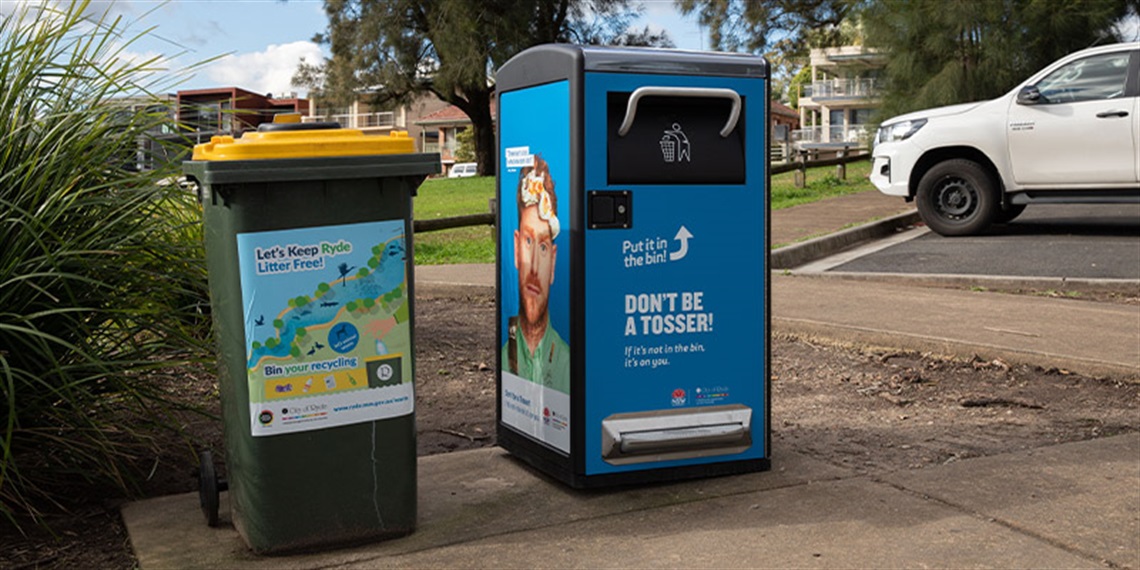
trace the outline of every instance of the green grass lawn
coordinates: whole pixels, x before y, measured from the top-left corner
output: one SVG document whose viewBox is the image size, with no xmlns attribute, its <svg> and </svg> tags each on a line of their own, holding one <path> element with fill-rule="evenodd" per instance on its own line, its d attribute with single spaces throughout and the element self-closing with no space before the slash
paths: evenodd
<svg viewBox="0 0 1140 570">
<path fill-rule="evenodd" d="M 836 166 L 812 168 L 807 169 L 805 188 L 796 188 L 794 182 L 794 171 L 772 176 L 771 195 L 771 210 L 777 210 L 826 198 L 876 189 L 868 180 L 871 166 L 870 159 L 846 164 L 846 181 L 840 181 L 836 176 Z"/>
<path fill-rule="evenodd" d="M 415 219 L 422 220 L 485 213 L 489 211 L 489 200 L 495 197 L 495 177 L 468 177 L 466 178 L 439 178 L 429 179 L 421 185 L 414 201 Z"/>
<path fill-rule="evenodd" d="M 433 219 L 490 212 L 489 201 L 495 194 L 495 177 L 490 177 L 449 178 L 429 179 L 419 188 L 414 203 L 414 217 L 418 220 Z M 415 263 L 419 265 L 474 263 L 495 263 L 495 247 L 493 241 L 493 228 L 489 225 L 419 233 L 414 237 Z"/>
<path fill-rule="evenodd" d="M 429 179 L 419 189 L 414 202 L 415 219 L 423 220 L 489 212 L 489 200 L 495 196 L 495 177 L 470 177 L 453 179 Z M 807 183 L 804 188 L 795 188 L 793 171 L 773 176 L 770 195 L 771 209 L 777 210 L 830 197 L 875 189 L 867 179 L 870 169 L 870 160 L 847 164 L 847 178 L 844 182 L 836 179 L 834 166 L 807 169 Z M 415 263 L 421 265 L 471 263 L 493 263 L 495 259 L 494 232 L 490 225 L 420 233 L 415 236 Z"/>
</svg>

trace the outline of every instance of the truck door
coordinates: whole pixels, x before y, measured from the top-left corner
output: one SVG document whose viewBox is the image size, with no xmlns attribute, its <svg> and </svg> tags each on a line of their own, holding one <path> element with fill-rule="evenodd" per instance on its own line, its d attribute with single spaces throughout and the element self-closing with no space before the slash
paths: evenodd
<svg viewBox="0 0 1140 570">
<path fill-rule="evenodd" d="M 1137 130 L 1137 99 L 1135 89 L 1129 89 L 1129 70 L 1136 52 L 1122 51 L 1088 56 L 1065 64 L 1043 77 L 1036 85 L 1041 97 L 1033 104 L 1011 102 L 1007 126 L 1010 158 L 1014 178 L 1018 185 L 1042 187 L 1082 185 L 1108 186 L 1134 184 L 1137 180 L 1137 156 L 1140 152 Z"/>
</svg>

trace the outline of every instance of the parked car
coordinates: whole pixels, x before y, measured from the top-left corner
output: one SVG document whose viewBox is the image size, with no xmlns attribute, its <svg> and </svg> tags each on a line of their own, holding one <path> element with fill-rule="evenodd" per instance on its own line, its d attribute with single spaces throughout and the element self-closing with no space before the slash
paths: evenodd
<svg viewBox="0 0 1140 570">
<path fill-rule="evenodd" d="M 448 173 L 448 178 L 458 178 L 475 176 L 477 172 L 477 167 L 476 163 L 456 163 Z"/>
<path fill-rule="evenodd" d="M 1031 203 L 1140 203 L 1140 42 L 1095 47 L 1074 53 L 1051 64 L 1008 93 L 994 100 L 925 110 L 884 120 L 875 138 L 871 181 L 881 192 L 914 201 L 923 220 L 934 232 L 948 236 L 977 234 L 993 224 L 1011 221 Z"/>
</svg>

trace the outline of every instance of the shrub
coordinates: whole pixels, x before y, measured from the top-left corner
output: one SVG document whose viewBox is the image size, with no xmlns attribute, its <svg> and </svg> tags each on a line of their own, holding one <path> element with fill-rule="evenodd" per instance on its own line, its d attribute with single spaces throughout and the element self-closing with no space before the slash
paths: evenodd
<svg viewBox="0 0 1140 570">
<path fill-rule="evenodd" d="M 150 432 L 177 406 L 147 375 L 200 358 L 205 351 L 205 274 L 196 201 L 170 182 L 177 173 L 177 162 L 169 161 L 153 170 L 138 170 L 140 148 L 165 152 L 151 134 L 169 118 L 160 101 L 148 93 L 144 83 L 154 77 L 156 60 L 140 62 L 126 59 L 119 21 L 84 19 L 85 1 L 61 10 L 29 3 L 0 21 L 0 77 L 4 78 L 0 102 L 0 400 L 0 512 L 14 523 L 20 515 L 40 516 L 45 505 L 64 506 L 52 497 L 64 484 L 112 484 L 125 491 L 132 489 L 134 461 L 148 449 Z"/>
</svg>

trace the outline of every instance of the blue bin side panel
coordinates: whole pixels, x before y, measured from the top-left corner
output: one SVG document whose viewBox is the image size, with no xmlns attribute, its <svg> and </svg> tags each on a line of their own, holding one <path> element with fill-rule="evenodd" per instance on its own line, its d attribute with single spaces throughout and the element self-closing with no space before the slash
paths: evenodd
<svg viewBox="0 0 1140 570">
<path fill-rule="evenodd" d="M 568 80 L 505 92 L 501 96 L 499 202 L 501 226 L 499 230 L 500 306 L 498 347 L 501 359 L 500 382 L 500 417 L 503 424 L 566 455 L 570 454 L 571 426 L 571 346 L 570 307 L 571 225 L 570 88 Z M 534 321 L 548 319 L 545 337 L 526 354 L 521 327 L 515 327 L 517 335 L 513 359 L 510 337 L 513 319 L 520 319 L 521 301 L 532 294 L 531 287 L 537 287 L 549 297 L 546 303 L 547 315 Z M 549 247 L 542 243 L 526 244 L 531 237 L 520 231 L 520 187 L 524 187 L 535 204 L 522 203 L 524 209 L 541 211 L 543 223 L 558 230 Z M 524 269 L 523 282 L 528 286 L 520 287 L 520 268 Z M 521 255 L 535 256 L 528 262 L 519 259 Z M 553 266 L 553 273 L 543 273 L 548 264 Z M 540 263 L 536 258 L 544 256 L 548 259 Z M 532 253 L 521 253 L 520 247 Z"/>
<path fill-rule="evenodd" d="M 767 458 L 767 324 L 766 211 L 767 87 L 763 79 L 600 73 L 585 74 L 585 191 L 629 191 L 632 199 L 632 227 L 628 229 L 589 229 L 585 230 L 585 462 L 586 476 L 754 459 Z M 610 184 L 607 169 L 607 105 L 613 92 L 628 93 L 641 86 L 730 88 L 744 98 L 744 130 L 746 170 L 744 184 Z M 743 451 L 724 455 L 623 464 L 608 463 L 602 456 L 602 421 L 616 414 L 688 410 L 741 404 L 752 410 L 751 445 Z M 677 125 L 661 123 L 661 143 L 678 144 Z M 679 147 L 661 144 L 661 161 L 680 159 Z M 694 157 L 702 150 L 694 141 L 688 151 Z"/>
</svg>

